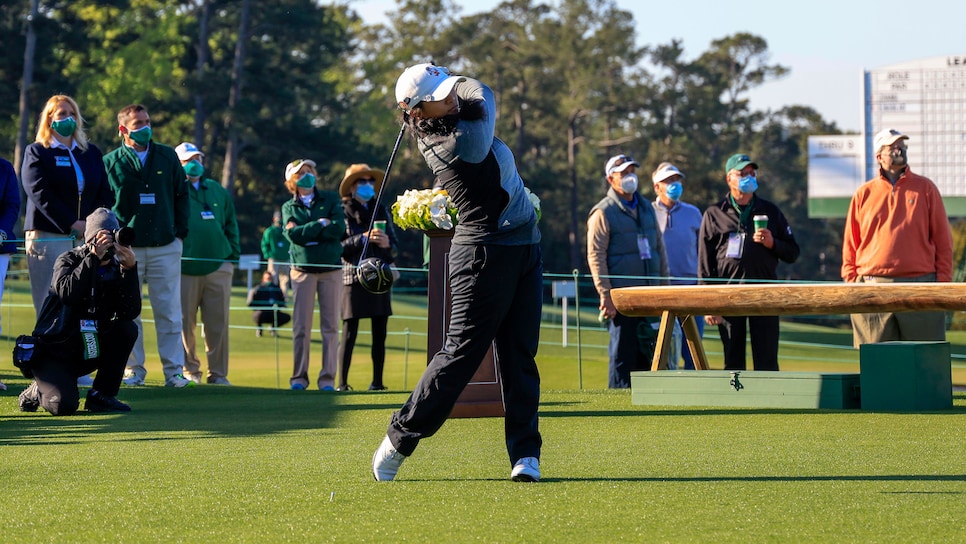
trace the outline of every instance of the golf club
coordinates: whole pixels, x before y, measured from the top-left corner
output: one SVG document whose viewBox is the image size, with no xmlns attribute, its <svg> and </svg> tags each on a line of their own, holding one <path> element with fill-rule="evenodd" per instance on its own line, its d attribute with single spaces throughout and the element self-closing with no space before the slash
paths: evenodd
<svg viewBox="0 0 966 544">
<path fill-rule="evenodd" d="M 359 282 L 366 290 L 375 294 L 381 294 L 389 291 L 393 282 L 392 272 L 388 264 L 378 257 L 366 258 L 370 238 L 366 236 L 361 254 L 356 269 L 356 275 Z M 373 229 L 377 213 L 380 208 L 382 195 L 389 183 L 392 165 L 399 149 L 405 132 L 406 125 L 402 124 L 385 170 L 383 182 L 378 192 L 367 232 Z"/>
</svg>

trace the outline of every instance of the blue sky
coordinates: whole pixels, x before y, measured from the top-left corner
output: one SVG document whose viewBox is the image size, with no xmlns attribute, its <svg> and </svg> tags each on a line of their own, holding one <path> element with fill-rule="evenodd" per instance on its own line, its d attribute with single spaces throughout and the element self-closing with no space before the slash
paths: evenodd
<svg viewBox="0 0 966 544">
<path fill-rule="evenodd" d="M 649 0 L 617 0 L 619 8 L 632 12 L 636 23 L 639 45 L 667 44 L 674 38 L 682 39 L 687 58 L 694 58 L 709 47 L 712 40 L 739 32 L 749 32 L 762 37 L 768 42 L 772 62 L 791 68 L 791 73 L 780 80 L 766 84 L 751 93 L 752 106 L 758 109 L 776 109 L 785 105 L 800 104 L 810 106 L 844 130 L 859 131 L 862 125 L 861 83 L 863 70 L 879 68 L 901 62 L 931 57 L 966 56 L 966 2 L 933 0 L 897 1 L 813 0 L 809 2 L 784 2 L 753 0 L 734 2 L 683 0 L 660 2 Z M 386 23 L 385 13 L 396 8 L 394 0 L 341 0 L 356 10 L 367 23 Z M 500 3 L 496 0 L 459 0 L 464 15 L 492 9 Z"/>
</svg>

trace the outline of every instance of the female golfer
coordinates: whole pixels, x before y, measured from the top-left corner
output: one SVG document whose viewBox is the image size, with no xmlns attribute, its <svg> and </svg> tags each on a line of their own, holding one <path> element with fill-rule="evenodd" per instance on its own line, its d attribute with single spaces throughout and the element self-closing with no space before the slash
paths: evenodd
<svg viewBox="0 0 966 544">
<path fill-rule="evenodd" d="M 392 480 L 406 457 L 411 455 L 421 439 L 431 436 L 440 428 L 494 340 L 506 412 L 505 430 L 512 480 L 532 482 L 540 479 L 539 460 L 542 441 L 538 428 L 539 374 L 534 358 L 537 351 L 542 303 L 542 262 L 536 216 L 509 148 L 494 135 L 495 107 L 492 90 L 477 80 L 450 75 L 447 69 L 427 63 L 408 67 L 397 80 L 395 92 L 404 122 L 412 132 L 428 166 L 436 177 L 436 184 L 448 192 L 459 212 L 449 257 L 449 280 L 451 288 L 451 317 L 442 349 L 436 353 L 408 400 L 392 417 L 385 438 L 372 459 L 375 480 Z"/>
</svg>

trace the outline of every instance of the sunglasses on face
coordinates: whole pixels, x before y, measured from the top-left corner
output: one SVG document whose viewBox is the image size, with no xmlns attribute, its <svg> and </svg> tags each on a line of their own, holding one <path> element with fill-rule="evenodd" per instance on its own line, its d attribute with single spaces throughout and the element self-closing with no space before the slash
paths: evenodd
<svg viewBox="0 0 966 544">
<path fill-rule="evenodd" d="M 612 166 L 614 167 L 618 167 L 626 163 L 633 162 L 635 162 L 632 158 L 624 155 L 620 155 L 617 160 L 616 160 Z"/>
</svg>

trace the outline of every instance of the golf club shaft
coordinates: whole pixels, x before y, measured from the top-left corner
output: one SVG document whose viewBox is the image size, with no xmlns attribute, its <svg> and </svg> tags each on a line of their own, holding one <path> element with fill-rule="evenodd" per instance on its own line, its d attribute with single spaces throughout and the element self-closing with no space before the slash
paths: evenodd
<svg viewBox="0 0 966 544">
<path fill-rule="evenodd" d="M 377 194 L 375 204 L 373 208 L 367 233 L 373 229 L 377 214 L 380 207 L 381 199 L 384 192 L 389 183 L 392 165 L 400 147 L 406 126 L 404 122 L 401 127 L 386 167 L 383 182 Z M 363 248 L 357 264 L 361 263 L 366 258 L 369 242 L 369 235 L 365 236 Z"/>
</svg>

